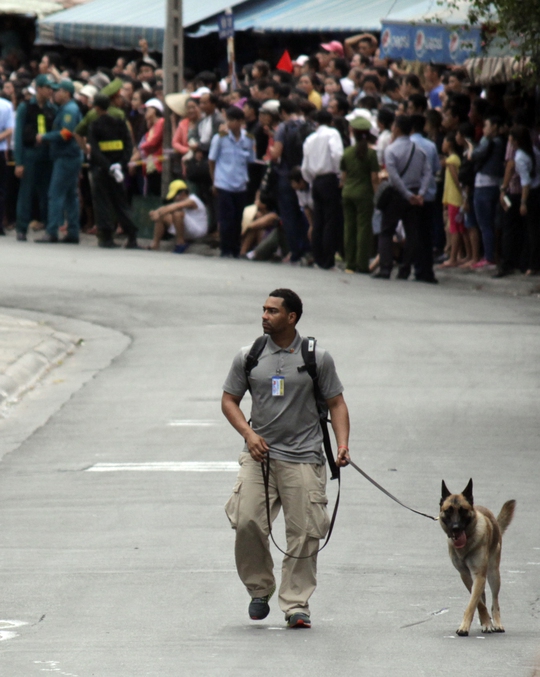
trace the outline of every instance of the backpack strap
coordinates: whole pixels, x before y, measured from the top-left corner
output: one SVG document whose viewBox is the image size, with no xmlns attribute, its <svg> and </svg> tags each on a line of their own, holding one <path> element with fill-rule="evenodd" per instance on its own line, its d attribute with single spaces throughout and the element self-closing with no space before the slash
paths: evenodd
<svg viewBox="0 0 540 677">
<path fill-rule="evenodd" d="M 268 338 L 267 335 L 262 335 L 255 340 L 250 350 L 245 359 L 245 363 L 244 367 L 250 393 L 251 393 L 251 388 L 249 378 L 251 372 L 258 364 L 259 358 L 267 343 Z"/>
<path fill-rule="evenodd" d="M 316 339 L 313 337 L 307 337 L 302 339 L 302 355 L 304 362 L 304 367 L 298 367 L 298 372 L 307 371 L 313 382 L 314 394 L 322 432 L 323 436 L 323 444 L 331 473 L 331 479 L 335 479 L 339 478 L 339 469 L 333 456 L 330 437 L 328 427 L 328 410 L 325 399 L 322 395 L 319 384 L 316 360 Z"/>
</svg>

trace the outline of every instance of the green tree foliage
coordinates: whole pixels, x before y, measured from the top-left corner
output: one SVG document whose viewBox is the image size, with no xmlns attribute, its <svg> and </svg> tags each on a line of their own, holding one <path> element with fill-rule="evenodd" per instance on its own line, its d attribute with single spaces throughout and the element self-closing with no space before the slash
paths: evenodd
<svg viewBox="0 0 540 677">
<path fill-rule="evenodd" d="M 540 0 L 470 0 L 468 14 L 469 25 L 482 26 L 487 45 L 495 39 L 511 45 L 517 58 L 531 57 L 535 80 L 540 73 Z M 460 0 L 451 0 L 450 4 L 457 8 Z"/>
</svg>

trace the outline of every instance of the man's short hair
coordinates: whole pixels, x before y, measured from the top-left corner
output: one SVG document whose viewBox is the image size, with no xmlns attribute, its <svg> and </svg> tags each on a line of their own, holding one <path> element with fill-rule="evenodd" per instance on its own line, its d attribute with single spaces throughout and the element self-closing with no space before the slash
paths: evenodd
<svg viewBox="0 0 540 677">
<path fill-rule="evenodd" d="M 362 86 L 363 86 L 368 82 L 369 82 L 375 85 L 376 88 L 380 93 L 381 89 L 381 85 L 379 77 L 376 75 L 368 75 L 363 78 L 362 82 Z"/>
<path fill-rule="evenodd" d="M 288 115 L 296 114 L 300 111 L 299 106 L 297 102 L 287 98 L 285 98 L 280 100 L 280 110 Z"/>
<path fill-rule="evenodd" d="M 288 174 L 289 181 L 293 181 L 297 183 L 299 183 L 304 180 L 302 175 L 301 168 L 298 166 L 291 168 Z"/>
<path fill-rule="evenodd" d="M 416 93 L 409 96 L 408 101 L 411 103 L 415 110 L 419 110 L 423 112 L 427 110 L 428 106 L 428 102 L 426 97 L 421 94 Z"/>
<path fill-rule="evenodd" d="M 110 106 L 110 100 L 108 96 L 101 94 L 97 94 L 93 100 L 93 105 L 103 111 L 107 111 Z"/>
<path fill-rule="evenodd" d="M 350 106 L 348 101 L 345 96 L 338 93 L 332 97 L 336 102 L 338 111 L 346 115 L 350 110 Z"/>
<path fill-rule="evenodd" d="M 394 91 L 399 90 L 399 86 L 398 82 L 394 79 L 393 78 L 389 78 L 386 82 L 383 87 L 383 93 L 393 92 Z"/>
<path fill-rule="evenodd" d="M 303 305 L 299 296 L 292 290 L 284 288 L 280 288 L 273 291 L 268 295 L 272 297 L 282 298 L 282 304 L 288 313 L 296 313 L 296 324 L 300 319 L 303 312 Z"/>
<path fill-rule="evenodd" d="M 245 119 L 245 115 L 242 109 L 237 106 L 230 106 L 226 111 L 226 120 L 236 120 L 241 121 Z"/>
<path fill-rule="evenodd" d="M 394 121 L 395 117 L 394 112 L 384 107 L 379 110 L 377 115 L 377 119 L 386 129 L 390 129 Z"/>
<path fill-rule="evenodd" d="M 424 131 L 426 120 L 425 116 L 416 114 L 410 116 L 412 129 L 412 133 L 418 133 L 422 134 Z"/>
<path fill-rule="evenodd" d="M 332 114 L 323 108 L 322 110 L 317 111 L 315 116 L 315 120 L 318 124 L 323 125 L 331 125 L 333 118 Z"/>
<path fill-rule="evenodd" d="M 419 77 L 415 74 L 408 74 L 405 78 L 405 83 L 416 89 L 421 89 L 421 83 Z"/>
<path fill-rule="evenodd" d="M 337 58 L 332 59 L 334 63 L 334 68 L 340 72 L 342 77 L 345 77 L 348 73 L 350 69 L 349 63 L 343 58 L 335 57 Z"/>
<path fill-rule="evenodd" d="M 250 108 L 257 114 L 258 114 L 261 105 L 259 101 L 255 99 L 251 98 L 250 98 L 243 104 L 246 105 Z"/>
<path fill-rule="evenodd" d="M 406 115 L 401 115 L 396 117 L 395 122 L 396 127 L 405 135 L 407 136 L 411 135 L 412 127 L 411 117 Z"/>
</svg>

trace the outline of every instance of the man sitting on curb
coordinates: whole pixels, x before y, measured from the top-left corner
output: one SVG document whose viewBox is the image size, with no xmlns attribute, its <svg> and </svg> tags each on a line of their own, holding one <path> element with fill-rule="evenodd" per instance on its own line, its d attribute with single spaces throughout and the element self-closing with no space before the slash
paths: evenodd
<svg viewBox="0 0 540 677">
<path fill-rule="evenodd" d="M 159 250 L 161 241 L 166 233 L 176 234 L 176 243 L 174 249 L 174 253 L 180 254 L 184 253 L 189 245 L 188 242 L 204 237 L 208 230 L 208 219 L 206 207 L 198 196 L 190 193 L 185 182 L 181 180 L 175 180 L 170 183 L 166 199 L 173 202 L 148 213 L 154 223 L 154 236 L 150 249 Z"/>
</svg>

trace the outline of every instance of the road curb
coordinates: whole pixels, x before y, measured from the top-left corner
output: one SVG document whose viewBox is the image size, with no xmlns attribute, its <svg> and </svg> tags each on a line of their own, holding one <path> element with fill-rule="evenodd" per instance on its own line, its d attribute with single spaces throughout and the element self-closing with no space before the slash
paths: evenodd
<svg viewBox="0 0 540 677">
<path fill-rule="evenodd" d="M 33 387 L 40 378 L 48 371 L 61 363 L 65 357 L 74 353 L 76 348 L 80 343 L 82 339 L 60 332 L 56 332 L 42 341 L 10 365 L 0 377 L 0 406 L 16 401 L 26 392 Z"/>
</svg>

